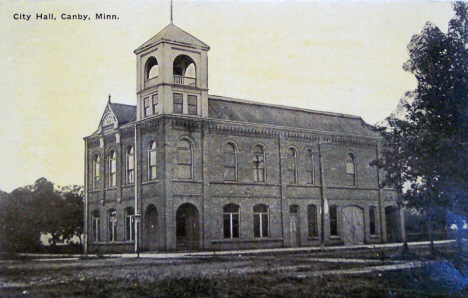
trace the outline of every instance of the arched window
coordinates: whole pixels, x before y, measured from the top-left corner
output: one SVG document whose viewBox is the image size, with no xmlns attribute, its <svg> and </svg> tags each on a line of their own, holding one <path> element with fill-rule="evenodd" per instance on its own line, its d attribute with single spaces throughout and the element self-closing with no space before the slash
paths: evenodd
<svg viewBox="0 0 468 298">
<path fill-rule="evenodd" d="M 307 206 L 308 226 L 308 237 L 318 237 L 318 222 L 317 211 L 317 207 L 315 204 L 311 204 Z"/>
<path fill-rule="evenodd" d="M 147 60 L 146 65 L 146 70 L 145 79 L 148 80 L 158 77 L 158 73 L 159 71 L 158 66 L 158 62 L 156 58 L 155 57 L 151 57 Z"/>
<path fill-rule="evenodd" d="M 96 210 L 91 213 L 91 222 L 92 228 L 91 241 L 94 242 L 98 242 L 100 239 L 100 212 L 97 210 Z"/>
<path fill-rule="evenodd" d="M 296 184 L 297 182 L 297 153 L 295 149 L 291 147 L 288 151 L 287 162 L 288 175 L 288 179 L 287 181 L 291 184 Z"/>
<path fill-rule="evenodd" d="M 117 214 L 115 209 L 110 209 L 108 212 L 108 241 L 116 241 L 117 229 Z"/>
<path fill-rule="evenodd" d="M 116 152 L 113 150 L 112 149 L 109 153 L 109 161 L 108 159 L 109 165 L 109 187 L 115 187 L 117 182 L 116 171 L 117 173 L 116 164 Z"/>
<path fill-rule="evenodd" d="M 151 141 L 148 145 L 148 180 L 153 180 L 157 178 L 157 170 L 156 151 L 156 143 L 153 141 Z"/>
<path fill-rule="evenodd" d="M 260 204 L 253 207 L 254 225 L 254 237 L 259 238 L 264 238 L 269 237 L 269 209 L 267 205 Z"/>
<path fill-rule="evenodd" d="M 376 225 L 376 208 L 375 206 L 371 206 L 369 209 L 369 221 L 370 235 L 375 235 L 377 234 Z"/>
<path fill-rule="evenodd" d="M 223 207 L 223 220 L 224 234 L 224 238 L 239 238 L 240 232 L 239 234 L 240 218 L 240 208 L 238 205 L 232 204 L 228 204 Z"/>
<path fill-rule="evenodd" d="M 237 151 L 235 145 L 231 143 L 226 143 L 223 147 L 223 154 L 224 176 L 224 180 L 227 181 L 237 181 Z"/>
<path fill-rule="evenodd" d="M 181 140 L 178 144 L 178 172 L 179 178 L 184 179 L 192 179 L 192 152 L 191 147 L 189 142 L 185 140 Z"/>
<path fill-rule="evenodd" d="M 135 171 L 134 152 L 134 148 L 131 146 L 129 146 L 126 151 L 126 180 L 127 184 L 131 184 L 135 182 Z"/>
<path fill-rule="evenodd" d="M 357 169 L 356 166 L 356 160 L 355 156 L 351 153 L 348 153 L 346 157 L 346 184 L 349 186 L 355 186 L 357 185 L 356 174 Z"/>
<path fill-rule="evenodd" d="M 254 147 L 253 152 L 253 169 L 254 181 L 257 182 L 265 182 L 265 151 L 263 147 L 259 145 L 258 145 Z"/>
<path fill-rule="evenodd" d="M 127 207 L 125 210 L 125 240 L 128 241 L 134 241 L 135 239 L 135 225 L 134 208 L 132 207 Z"/>
<path fill-rule="evenodd" d="M 336 205 L 332 205 L 329 209 L 330 233 L 331 236 L 338 236 L 338 208 Z"/>
<path fill-rule="evenodd" d="M 307 184 L 314 184 L 315 182 L 315 160 L 314 156 L 315 154 L 313 150 L 314 149 L 308 149 L 307 152 L 306 157 L 306 161 L 305 165 L 306 169 L 306 178 Z"/>
<path fill-rule="evenodd" d="M 99 155 L 96 154 L 93 158 L 92 169 L 92 175 L 93 175 L 92 179 L 92 183 L 93 189 L 97 189 L 99 188 L 100 174 L 100 159 Z"/>
</svg>

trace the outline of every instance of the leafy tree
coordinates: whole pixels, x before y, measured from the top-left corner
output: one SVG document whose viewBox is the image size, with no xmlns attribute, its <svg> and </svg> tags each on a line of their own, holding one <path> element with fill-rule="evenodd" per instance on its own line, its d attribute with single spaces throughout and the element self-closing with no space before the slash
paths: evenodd
<svg viewBox="0 0 468 298">
<path fill-rule="evenodd" d="M 83 232 L 83 188 L 76 185 L 64 188 L 60 191 L 55 189 L 53 183 L 44 178 L 39 178 L 34 185 L 16 189 L 10 195 L 0 197 L 0 249 L 4 251 L 20 252 L 27 251 L 31 252 L 38 251 L 41 247 L 40 238 L 41 234 L 51 234 L 49 242 L 54 245 L 68 241 L 75 236 L 79 237 L 81 245 L 81 236 Z"/>
<path fill-rule="evenodd" d="M 386 172 L 384 184 L 395 187 L 406 205 L 420 210 L 427 217 L 429 233 L 433 222 L 448 212 L 464 216 L 468 214 L 468 52 L 468 4 L 461 2 L 453 3 L 455 15 L 449 24 L 449 30 L 446 34 L 429 22 L 423 27 L 421 33 L 413 36 L 408 46 L 409 59 L 403 66 L 404 70 L 412 73 L 417 78 L 417 87 L 411 99 L 403 102 L 401 106 L 403 116 L 393 115 L 386 119 L 386 125 L 380 127 L 384 142 L 383 154 L 380 164 Z"/>
<path fill-rule="evenodd" d="M 0 200 L 0 248 L 2 251 L 19 252 L 29 252 L 38 251 L 41 246 L 40 239 L 41 233 L 41 229 L 38 218 L 36 217 L 35 208 L 36 204 L 35 199 L 30 189 L 26 188 L 19 188 Z"/>
</svg>

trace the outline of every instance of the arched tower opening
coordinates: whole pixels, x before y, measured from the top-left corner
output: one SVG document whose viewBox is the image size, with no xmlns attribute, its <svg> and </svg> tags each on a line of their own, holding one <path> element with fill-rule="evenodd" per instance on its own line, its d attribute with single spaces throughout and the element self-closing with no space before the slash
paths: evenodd
<svg viewBox="0 0 468 298">
<path fill-rule="evenodd" d="M 173 65 L 174 84 L 192 86 L 196 87 L 196 66 L 194 60 L 190 57 L 186 55 L 180 55 L 175 58 Z"/>
</svg>

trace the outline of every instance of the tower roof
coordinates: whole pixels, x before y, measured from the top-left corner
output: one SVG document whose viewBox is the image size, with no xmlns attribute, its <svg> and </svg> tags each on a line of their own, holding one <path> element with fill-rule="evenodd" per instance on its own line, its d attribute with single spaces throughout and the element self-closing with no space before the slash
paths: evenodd
<svg viewBox="0 0 468 298">
<path fill-rule="evenodd" d="M 136 55 L 137 54 L 148 48 L 149 48 L 162 42 L 166 42 L 184 45 L 202 49 L 209 50 L 209 46 L 204 43 L 198 39 L 186 32 L 171 23 L 153 37 L 139 47 L 134 51 Z"/>
</svg>

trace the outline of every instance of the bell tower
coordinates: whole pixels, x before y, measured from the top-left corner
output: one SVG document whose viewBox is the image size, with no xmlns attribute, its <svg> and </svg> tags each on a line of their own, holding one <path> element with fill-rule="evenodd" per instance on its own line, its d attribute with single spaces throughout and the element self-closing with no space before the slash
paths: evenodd
<svg viewBox="0 0 468 298">
<path fill-rule="evenodd" d="M 134 51 L 137 56 L 137 121 L 160 114 L 180 114 L 189 116 L 206 118 L 208 113 L 208 56 L 209 46 L 171 23 L 161 31 Z"/>
</svg>

